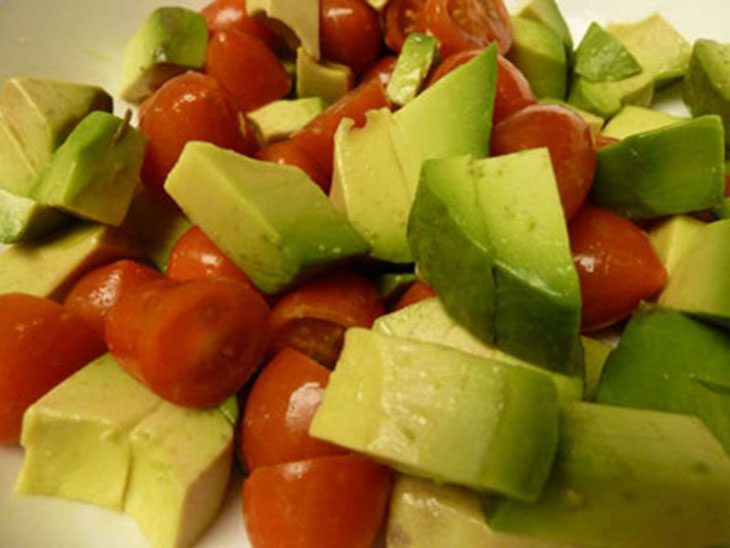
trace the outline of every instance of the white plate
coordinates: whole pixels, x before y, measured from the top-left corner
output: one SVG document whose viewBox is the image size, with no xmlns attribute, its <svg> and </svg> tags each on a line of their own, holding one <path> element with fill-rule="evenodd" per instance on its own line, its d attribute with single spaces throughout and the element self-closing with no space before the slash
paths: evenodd
<svg viewBox="0 0 730 548">
<path fill-rule="evenodd" d="M 206 1 L 184 0 L 50 0 L 0 0 L 0 80 L 15 74 L 40 75 L 98 84 L 113 93 L 118 91 L 122 51 L 128 38 L 154 6 L 174 4 L 201 7 Z M 0 448 L 0 548 L 143 548 L 148 544 L 131 518 L 87 505 L 39 497 L 20 496 L 12 493 L 12 486 L 22 461 L 22 451 L 12 448 Z M 689 40 L 704 37 L 730 41 L 730 27 L 727 23 L 730 6 L 725 0 L 627 0 L 558 0 L 577 42 L 590 22 L 633 21 L 658 10 Z M 198 546 L 210 548 L 248 547 L 240 510 L 240 478 L 231 487 L 224 511 Z M 521 0 L 507 0 L 508 7 L 514 8 L 521 4 Z"/>
</svg>

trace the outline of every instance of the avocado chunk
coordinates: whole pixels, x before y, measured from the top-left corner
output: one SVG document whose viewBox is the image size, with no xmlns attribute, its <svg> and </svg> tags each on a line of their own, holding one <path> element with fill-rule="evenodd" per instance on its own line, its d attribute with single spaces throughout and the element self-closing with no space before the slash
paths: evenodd
<svg viewBox="0 0 730 548">
<path fill-rule="evenodd" d="M 397 272 L 395 273 L 387 273 L 380 276 L 376 279 L 376 285 L 381 296 L 387 307 L 394 302 L 407 290 L 410 285 L 419 279 L 413 272 Z"/>
<path fill-rule="evenodd" d="M 627 137 L 668 126 L 681 121 L 686 121 L 686 118 L 676 116 L 660 111 L 652 109 L 630 105 L 627 105 L 606 124 L 601 133 L 605 136 L 621 140 Z"/>
<path fill-rule="evenodd" d="M 0 294 L 18 292 L 59 300 L 76 280 L 88 271 L 118 259 L 138 257 L 138 251 L 126 233 L 119 229 L 96 225 L 81 224 L 76 226 L 71 226 L 44 239 L 18 244 L 0 252 Z"/>
<path fill-rule="evenodd" d="M 141 132 L 129 126 L 129 122 L 104 112 L 93 112 L 81 121 L 54 154 L 51 163 L 31 191 L 31 196 L 42 204 L 56 207 L 82 218 L 116 226 L 120 225 L 126 215 L 135 190 L 139 182 L 146 141 Z"/>
<path fill-rule="evenodd" d="M 318 60 L 310 55 L 305 49 L 300 47 L 297 51 L 296 64 L 296 92 L 298 97 L 318 97 L 329 103 L 333 103 L 348 92 L 353 85 L 354 77 L 351 69 L 346 65 L 324 60 Z"/>
<path fill-rule="evenodd" d="M 310 428 L 310 435 L 366 454 L 403 472 L 432 479 L 505 494 L 523 500 L 535 500 L 550 470 L 557 441 L 558 405 L 554 384 L 544 374 L 463 353 L 438 345 L 385 335 L 359 328 L 351 328 L 346 332 L 343 350 Z"/>
<path fill-rule="evenodd" d="M 403 106 L 415 98 L 421 88 L 438 53 L 438 41 L 430 35 L 414 32 L 407 36 L 397 60 L 392 76 L 386 90 L 389 100 L 399 106 Z"/>
<path fill-rule="evenodd" d="M 514 36 L 512 46 L 507 56 L 522 72 L 530 84 L 532 90 L 537 98 L 550 98 L 562 100 L 566 97 L 568 76 L 566 50 L 561 36 L 545 24 L 532 20 L 519 17 L 512 17 L 512 24 Z"/>
<path fill-rule="evenodd" d="M 367 253 L 369 246 L 342 215 L 337 212 L 327 198 L 302 170 L 296 167 L 255 160 L 204 142 L 189 142 L 165 182 L 165 188 L 193 223 L 197 225 L 241 268 L 249 275 L 259 289 L 268 294 L 276 293 L 326 268 Z"/>
<path fill-rule="evenodd" d="M 575 53 L 573 69 L 575 73 L 593 81 L 614 81 L 623 79 L 640 73 L 643 69 L 637 61 L 619 40 L 607 32 L 598 23 L 592 22 L 577 49 Z"/>
<path fill-rule="evenodd" d="M 568 55 L 572 54 L 573 50 L 573 42 L 570 30 L 555 0 L 530 0 L 518 14 L 518 17 L 538 22 L 544 24 L 560 37 L 563 42 Z"/>
<path fill-rule="evenodd" d="M 252 16 L 264 19 L 276 31 L 286 39 L 291 48 L 295 49 L 300 45 L 314 60 L 319 60 L 320 56 L 319 31 L 319 0 L 247 0 L 246 5 L 247 13 Z"/>
<path fill-rule="evenodd" d="M 247 114 L 248 118 L 254 123 L 263 144 L 270 144 L 288 138 L 290 134 L 301 128 L 318 115 L 327 107 L 326 102 L 320 97 L 307 97 L 293 100 L 287 99 L 274 101 Z"/>
<path fill-rule="evenodd" d="M 440 344 L 470 354 L 522 367 L 548 375 L 554 382 L 560 402 L 583 399 L 583 384 L 582 379 L 544 370 L 512 356 L 484 343 L 454 321 L 437 298 L 431 298 L 411 305 L 401 310 L 379 317 L 371 327 L 374 331 L 388 335 L 407 338 L 429 343 Z"/>
<path fill-rule="evenodd" d="M 566 108 L 572 111 L 582 118 L 583 120 L 588 126 L 591 133 L 594 137 L 600 134 L 605 122 L 605 119 L 591 112 L 580 109 L 569 103 L 563 101 L 553 100 L 543 100 L 539 103 L 546 104 L 555 104 Z"/>
<path fill-rule="evenodd" d="M 727 519 L 727 510 L 730 505 L 730 462 L 721 447 L 700 421 L 693 417 L 575 402 L 561 412 L 561 436 L 554 469 L 537 503 L 502 500 L 489 512 L 488 523 L 495 530 L 588 546 L 619 546 L 649 548 L 680 548 L 718 545 L 730 539 L 730 523 Z"/>
<path fill-rule="evenodd" d="M 74 127 L 89 113 L 97 110 L 112 112 L 112 97 L 99 87 L 35 77 L 14 77 L 6 80 L 0 92 L 0 159 L 4 160 L 0 166 L 0 187 L 21 196 L 27 196 L 39 173 L 50 163 L 53 153 L 63 142 Z"/>
<path fill-rule="evenodd" d="M 0 243 L 8 244 L 37 239 L 54 231 L 71 220 L 68 216 L 50 207 L 40 204 L 33 199 L 15 195 L 7 191 L 0 189 Z"/>
<path fill-rule="evenodd" d="M 670 218 L 650 230 L 649 235 L 650 240 L 660 260 L 664 266 L 670 279 L 672 278 L 675 268 L 695 237 L 705 225 L 702 221 L 685 215 L 678 215 Z"/>
<path fill-rule="evenodd" d="M 424 164 L 422 177 L 409 222 L 408 235 L 420 274 L 434 288 L 450 316 L 484 342 L 535 365 L 562 373 L 582 375 L 582 353 L 579 336 L 580 310 L 580 294 L 577 276 L 570 253 L 566 226 L 549 155 L 546 149 L 534 149 L 483 160 L 461 157 L 430 161 Z"/>
<path fill-rule="evenodd" d="M 597 401 L 605 404 L 693 415 L 701 419 L 730 455 L 730 369 L 728 365 L 730 358 L 730 337 L 726 332 L 672 310 L 657 308 L 636 314 L 630 321 L 616 349 L 607 360 L 597 392 Z"/>
<path fill-rule="evenodd" d="M 693 116 L 699 116 L 707 114 L 716 114 L 721 116 L 725 130 L 726 145 L 730 145 L 730 71 L 727 67 L 730 63 L 730 44 L 723 44 L 715 41 L 702 39 L 695 42 L 693 47 L 687 76 L 684 81 L 683 92 L 684 100 Z"/>
<path fill-rule="evenodd" d="M 609 118 L 615 115 L 624 106 L 630 104 L 647 107 L 651 104 L 654 94 L 654 84 L 651 74 L 644 69 L 641 73 L 618 81 L 593 82 L 585 78 L 578 76 L 574 76 L 568 99 L 569 103 L 576 107 L 593 113 L 604 118 Z"/>
<path fill-rule="evenodd" d="M 612 350 L 611 346 L 602 340 L 581 336 L 581 340 L 585 359 L 585 400 L 592 401 L 595 397 L 598 384 L 606 361 L 609 355 Z"/>
<path fill-rule="evenodd" d="M 168 80 L 190 69 L 203 69 L 208 42 L 208 30 L 205 20 L 201 14 L 195 11 L 181 7 L 160 7 L 152 12 L 132 37 L 125 49 L 122 82 L 122 97 L 129 102 L 140 102 L 152 93 Z"/>
<path fill-rule="evenodd" d="M 611 209 L 621 215 L 631 218 L 648 218 L 707 209 L 719 204 L 722 200 L 724 184 L 724 139 L 722 123 L 718 116 L 708 115 L 628 137 L 618 143 L 599 149 L 596 154 L 596 172 L 590 195 L 591 202 L 599 206 Z"/>
</svg>

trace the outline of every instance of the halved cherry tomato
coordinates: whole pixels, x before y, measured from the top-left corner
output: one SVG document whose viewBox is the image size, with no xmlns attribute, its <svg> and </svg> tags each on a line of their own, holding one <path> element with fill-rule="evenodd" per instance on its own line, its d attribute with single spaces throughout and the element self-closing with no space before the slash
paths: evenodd
<svg viewBox="0 0 730 548">
<path fill-rule="evenodd" d="M 430 298 L 436 297 L 436 293 L 425 281 L 417 280 L 410 285 L 406 290 L 398 299 L 392 307 L 393 311 L 399 310 L 411 305 Z"/>
<path fill-rule="evenodd" d="M 327 194 L 331 185 L 331 180 L 319 165 L 292 140 L 285 140 L 265 146 L 255 154 L 256 158 L 280 164 L 292 165 L 298 167 L 304 171 L 312 180 L 318 186 Z"/>
<path fill-rule="evenodd" d="M 266 348 L 267 338 L 268 306 L 259 293 L 243 282 L 214 276 L 180 283 L 170 280 L 149 282 L 132 288 L 124 293 L 107 317 L 106 338 L 110 351 L 126 370 L 160 396 L 175 404 L 194 407 L 208 407 L 217 405 L 240 389 L 257 367 Z"/>
<path fill-rule="evenodd" d="M 360 82 L 362 84 L 367 82 L 372 79 L 378 79 L 386 88 L 390 81 L 398 58 L 392 55 L 387 55 L 382 57 L 369 67 L 362 76 Z"/>
<path fill-rule="evenodd" d="M 261 548 L 372 548 L 384 518 L 391 485 L 390 473 L 387 468 L 360 456 L 346 455 L 320 458 L 255 469 L 243 484 L 243 512 L 248 535 L 253 546 Z"/>
<path fill-rule="evenodd" d="M 98 334 L 100 338 L 104 338 L 105 319 L 110 310 L 119 299 L 122 293 L 134 285 L 161 278 L 162 274 L 150 268 L 131 260 L 122 260 L 94 270 L 82 277 L 73 287 L 68 294 L 63 304 L 66 308 L 85 320 Z"/>
<path fill-rule="evenodd" d="M 241 132 L 238 109 L 214 78 L 194 72 L 189 72 L 167 82 L 145 102 L 140 110 L 140 129 L 149 139 L 142 171 L 142 181 L 153 194 L 166 201 L 171 201 L 164 190 L 163 185 L 167 175 L 177 161 L 186 143 L 193 140 L 207 141 L 222 147 L 246 154 L 252 153 Z"/>
<path fill-rule="evenodd" d="M 587 331 L 596 330 L 628 317 L 642 299 L 650 298 L 665 284 L 667 274 L 645 233 L 629 221 L 611 212 L 586 204 L 569 223 L 569 234 L 573 260 L 579 276 L 582 301 L 582 330 Z"/>
<path fill-rule="evenodd" d="M 320 27 L 319 32 L 322 55 L 329 60 L 349 66 L 355 74 L 359 74 L 374 62 L 381 48 L 381 38 L 379 18 L 377 12 L 363 0 L 320 0 Z"/>
<path fill-rule="evenodd" d="M 385 11 L 385 43 L 392 50 L 396 52 L 400 52 L 405 41 L 406 36 L 413 32 L 421 32 L 424 30 L 421 26 L 420 15 L 426 4 L 427 0 L 390 0 L 387 5 Z"/>
<path fill-rule="evenodd" d="M 512 45 L 512 28 L 510 16 L 502 0 L 427 0 L 419 15 L 419 26 L 439 40 L 441 56 L 447 57 L 460 51 L 485 47 L 493 42 L 497 42 L 500 53 L 505 54 Z"/>
<path fill-rule="evenodd" d="M 495 126 L 492 134 L 491 151 L 493 155 L 500 155 L 527 149 L 545 147 L 549 150 L 561 200 L 566 219 L 570 219 L 578 210 L 585 200 L 591 185 L 595 169 L 595 151 L 590 130 L 582 118 L 567 108 L 555 105 L 531 105 L 519 111 Z"/>
<path fill-rule="evenodd" d="M 331 373 L 327 369 L 300 352 L 287 348 L 278 353 L 264 368 L 254 383 L 246 401 L 245 411 L 241 423 L 241 450 L 247 469 L 251 471 L 261 466 L 269 466 L 294 461 L 346 453 L 344 449 L 309 436 L 308 431 L 313 417 L 320 404 Z"/>
<path fill-rule="evenodd" d="M 482 52 L 484 48 L 475 48 L 477 49 L 464 50 L 451 55 L 442 61 L 438 66 L 431 74 L 426 85 L 430 86 L 460 66 L 470 61 Z"/>
<path fill-rule="evenodd" d="M 333 104 L 303 128 L 292 135 L 292 139 L 296 145 L 318 164 L 328 179 L 332 177 L 333 165 L 334 134 L 342 119 L 347 117 L 353 119 L 358 127 L 364 125 L 366 120 L 365 115 L 367 111 L 389 106 L 384 86 L 379 80 L 373 79 L 363 83 L 349 92 Z"/>
<path fill-rule="evenodd" d="M 241 111 L 248 112 L 287 95 L 291 87 L 291 79 L 283 65 L 272 51 L 261 41 L 235 29 L 215 32 L 209 42 L 206 57 L 205 72 L 220 82 L 221 86 L 229 93 Z"/>
<path fill-rule="evenodd" d="M 382 299 L 374 284 L 362 276 L 346 271 L 341 271 L 324 275 L 292 290 L 282 297 L 272 310 L 270 319 L 271 333 L 270 352 L 277 352 L 287 347 L 292 347 L 308 355 L 323 364 L 332 366 L 338 357 L 345 329 L 354 326 L 369 328 L 377 317 L 384 313 Z"/>
<path fill-rule="evenodd" d="M 219 276 L 240 281 L 252 286 L 252 282 L 245 272 L 229 259 L 219 247 L 198 227 L 194 226 L 179 238 L 175 244 L 169 257 L 166 271 L 169 278 L 179 281 L 185 281 L 204 277 Z"/>
<path fill-rule="evenodd" d="M 105 351 L 104 342 L 84 320 L 55 302 L 35 296 L 14 293 L 0 295 L 0 444 L 17 444 L 20 435 L 23 415 L 27 408 L 52 388 Z"/>
<path fill-rule="evenodd" d="M 620 142 L 619 139 L 614 138 L 599 134 L 594 138 L 594 143 L 596 150 Z"/>
<path fill-rule="evenodd" d="M 266 44 L 269 48 L 274 48 L 276 44 L 276 40 L 274 34 L 263 24 L 247 14 L 245 0 L 215 0 L 202 9 L 201 13 L 205 19 L 210 33 L 226 30 L 233 28 L 260 40 Z"/>
</svg>

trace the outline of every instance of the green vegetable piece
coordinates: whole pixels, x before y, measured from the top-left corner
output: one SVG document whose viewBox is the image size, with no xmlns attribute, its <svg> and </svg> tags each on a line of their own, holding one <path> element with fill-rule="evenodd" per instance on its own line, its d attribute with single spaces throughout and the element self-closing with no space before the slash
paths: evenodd
<svg viewBox="0 0 730 548">
<path fill-rule="evenodd" d="M 686 119 L 660 111 L 631 105 L 627 105 L 606 124 L 601 133 L 605 136 L 621 140 L 627 137 L 637 134 L 661 128 Z"/>
<path fill-rule="evenodd" d="M 565 107 L 571 110 L 583 119 L 583 121 L 587 124 L 592 135 L 596 136 L 601 133 L 602 128 L 604 127 L 605 119 L 590 112 L 580 109 L 569 103 L 563 101 L 551 100 L 544 100 L 539 103 L 548 104 L 553 104 Z"/>
<path fill-rule="evenodd" d="M 321 97 L 307 97 L 299 99 L 289 100 L 285 99 L 272 102 L 247 114 L 248 119 L 254 123 L 264 144 L 268 144 L 288 138 L 290 134 L 304 126 L 326 108 L 326 103 Z"/>
<path fill-rule="evenodd" d="M 438 41 L 431 36 L 415 32 L 408 35 L 404 43 L 391 78 L 386 90 L 388 98 L 396 105 L 403 106 L 415 98 L 421 88 L 438 53 Z"/>
<path fill-rule="evenodd" d="M 585 399 L 591 401 L 594 399 L 599 381 L 607 358 L 612 349 L 612 347 L 603 341 L 583 336 L 581 336 L 581 340 L 585 359 Z"/>
<path fill-rule="evenodd" d="M 539 22 L 519 17 L 512 17 L 512 23 L 514 35 L 513 44 L 507 56 L 520 70 L 529 82 L 532 90 L 537 98 L 549 98 L 561 100 L 566 97 L 568 76 L 566 51 L 561 37 L 549 27 Z"/>
<path fill-rule="evenodd" d="M 722 201 L 724 182 L 724 138 L 721 120 L 716 116 L 704 116 L 699 118 L 628 137 L 622 141 L 598 150 L 595 176 L 590 195 L 591 201 L 597 205 L 611 209 L 624 216 L 631 218 L 650 218 L 711 208 Z"/>
<path fill-rule="evenodd" d="M 568 55 L 572 54 L 573 48 L 573 42 L 570 30 L 555 0 L 532 0 L 518 13 L 518 17 L 531 20 L 542 23 L 548 27 L 560 37 L 564 44 Z"/>
<path fill-rule="evenodd" d="M 319 21 L 319 2 L 315 0 L 246 0 L 246 12 L 251 16 L 272 22 L 271 28 L 285 40 L 291 49 L 295 49 L 300 45 L 313 60 L 320 60 Z"/>
<path fill-rule="evenodd" d="M 574 78 L 568 100 L 570 104 L 576 107 L 593 113 L 604 118 L 609 118 L 615 115 L 625 105 L 650 106 L 654 93 L 654 84 L 651 74 L 645 70 L 638 74 L 619 81 L 593 82 L 579 75 Z"/>
<path fill-rule="evenodd" d="M 598 23 L 592 22 L 577 49 L 574 58 L 574 72 L 592 81 L 614 81 L 623 79 L 641 72 L 642 67 L 620 41 L 607 32 Z"/>
<path fill-rule="evenodd" d="M 652 229 L 649 233 L 650 240 L 670 279 L 677 265 L 693 240 L 705 223 L 695 218 L 683 215 L 678 215 L 670 218 Z"/>
<path fill-rule="evenodd" d="M 0 243 L 9 244 L 37 239 L 54 231 L 70 221 L 70 217 L 53 208 L 42 205 L 30 198 L 22 197 L 0 189 Z"/>
<path fill-rule="evenodd" d="M 381 296 L 386 303 L 394 303 L 412 283 L 418 280 L 417 276 L 411 272 L 403 273 L 387 273 L 382 275 L 377 278 L 376 283 L 379 292 Z"/>
<path fill-rule="evenodd" d="M 296 60 L 296 93 L 299 98 L 312 97 L 319 97 L 327 103 L 333 103 L 348 92 L 352 86 L 354 80 L 354 76 L 351 69 L 346 65 L 324 60 L 317 60 L 300 47 L 297 51 Z"/>
</svg>

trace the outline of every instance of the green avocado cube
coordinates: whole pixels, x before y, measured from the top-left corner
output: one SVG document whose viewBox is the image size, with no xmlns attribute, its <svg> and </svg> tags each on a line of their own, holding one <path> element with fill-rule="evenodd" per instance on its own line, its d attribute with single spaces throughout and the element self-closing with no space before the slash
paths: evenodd
<svg viewBox="0 0 730 548">
<path fill-rule="evenodd" d="M 438 345 L 385 335 L 359 328 L 352 328 L 346 332 L 343 350 L 310 428 L 310 435 L 366 454 L 403 472 L 486 491 L 498 492 L 522 500 L 533 500 L 538 496 L 552 464 L 558 432 L 558 400 L 553 382 L 542 373 L 463 353 Z"/>
<path fill-rule="evenodd" d="M 254 123 L 264 144 L 268 144 L 288 138 L 290 134 L 300 129 L 326 108 L 326 102 L 320 97 L 308 97 L 297 99 L 286 99 L 274 101 L 247 114 L 248 119 Z"/>
<path fill-rule="evenodd" d="M 675 215 L 649 230 L 649 238 L 670 279 L 672 278 L 675 269 L 695 237 L 706 224 L 695 218 L 684 215 Z"/>
<path fill-rule="evenodd" d="M 549 98 L 562 100 L 566 97 L 568 77 L 568 63 L 565 47 L 560 35 L 548 26 L 540 22 L 520 17 L 512 17 L 512 24 L 514 35 L 512 47 L 506 55 L 524 75 L 530 84 L 532 90 L 537 98 Z"/>
<path fill-rule="evenodd" d="M 249 275 L 259 289 L 269 294 L 276 293 L 325 269 L 353 258 L 367 254 L 369 246 L 304 172 L 295 167 L 256 160 L 207 143 L 194 141 L 187 144 L 165 183 L 165 188 L 191 221 L 198 226 L 241 268 Z"/>
<path fill-rule="evenodd" d="M 568 55 L 572 54 L 573 48 L 573 42 L 570 30 L 557 4 L 556 0 L 530 0 L 518 14 L 518 17 L 531 20 L 542 23 L 548 27 L 559 36 L 563 42 Z"/>
<path fill-rule="evenodd" d="M 386 90 L 389 100 L 399 106 L 403 106 L 415 98 L 424 83 L 438 52 L 438 41 L 430 35 L 414 32 L 407 36 L 397 60 L 393 73 Z"/>
<path fill-rule="evenodd" d="M 637 61 L 619 40 L 607 32 L 598 23 L 592 22 L 577 49 L 575 53 L 573 69 L 575 73 L 593 81 L 614 81 L 624 79 L 639 73 L 643 70 L 641 66 Z"/>
<path fill-rule="evenodd" d="M 605 126 L 601 132 L 605 136 L 621 140 L 627 137 L 668 126 L 681 121 L 685 121 L 686 118 L 675 116 L 662 111 L 631 105 L 627 105 L 622 108 Z"/>
<path fill-rule="evenodd" d="M 35 240 L 52 232 L 70 221 L 70 217 L 55 209 L 41 204 L 30 198 L 15 195 L 0 188 L 0 243 L 7 244 Z"/>
<path fill-rule="evenodd" d="M 654 94 L 654 84 L 651 74 L 644 70 L 640 73 L 622 80 L 614 81 L 593 82 L 581 76 L 574 76 L 568 99 L 569 103 L 576 107 L 593 113 L 604 118 L 610 118 L 620 111 L 623 106 L 629 104 L 648 107 L 652 102 Z"/>
<path fill-rule="evenodd" d="M 354 81 L 354 75 L 350 67 L 342 64 L 324 60 L 317 60 L 312 56 L 301 46 L 296 53 L 296 93 L 298 98 L 317 97 L 328 103 L 334 103 L 351 89 Z"/>
</svg>

